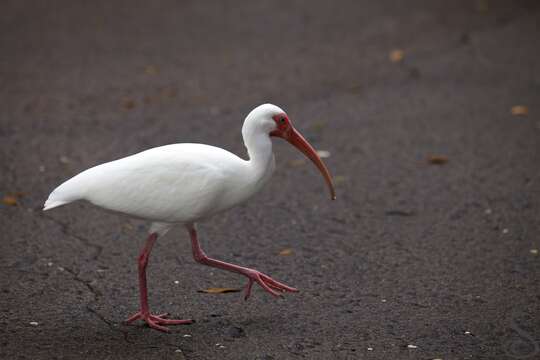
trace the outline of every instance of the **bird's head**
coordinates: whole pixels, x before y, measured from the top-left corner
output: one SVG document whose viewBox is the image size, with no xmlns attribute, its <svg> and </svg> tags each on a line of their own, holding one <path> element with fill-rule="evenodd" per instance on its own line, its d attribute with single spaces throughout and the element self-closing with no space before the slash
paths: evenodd
<svg viewBox="0 0 540 360">
<path fill-rule="evenodd" d="M 335 191 L 330 173 L 313 147 L 309 143 L 294 127 L 287 114 L 280 107 L 270 104 L 263 104 L 252 110 L 246 119 L 243 130 L 244 140 L 250 132 L 260 132 L 266 134 L 271 137 L 278 137 L 283 139 L 290 143 L 312 161 L 319 170 L 324 178 L 328 186 L 332 200 L 336 199 Z"/>
</svg>

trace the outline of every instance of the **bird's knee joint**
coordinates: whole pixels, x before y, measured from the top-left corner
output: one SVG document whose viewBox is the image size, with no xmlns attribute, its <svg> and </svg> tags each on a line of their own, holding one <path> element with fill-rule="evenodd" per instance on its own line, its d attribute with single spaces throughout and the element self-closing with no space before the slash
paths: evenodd
<svg viewBox="0 0 540 360">
<path fill-rule="evenodd" d="M 194 252 L 194 257 L 195 261 L 199 262 L 200 263 L 205 264 L 207 261 L 208 260 L 208 256 L 203 252 L 196 252 L 195 254 Z"/>
</svg>

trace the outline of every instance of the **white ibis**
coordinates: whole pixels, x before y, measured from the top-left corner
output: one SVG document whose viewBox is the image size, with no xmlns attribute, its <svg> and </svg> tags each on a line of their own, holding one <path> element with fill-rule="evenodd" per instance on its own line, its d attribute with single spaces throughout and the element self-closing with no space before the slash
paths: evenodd
<svg viewBox="0 0 540 360">
<path fill-rule="evenodd" d="M 152 221 L 146 244 L 139 255 L 138 264 L 140 295 L 140 310 L 128 319 L 128 324 L 140 318 L 152 328 L 163 331 L 170 331 L 163 325 L 190 324 L 193 320 L 174 320 L 165 318 L 166 314 L 154 315 L 149 311 L 146 277 L 146 269 L 151 250 L 158 237 L 163 235 L 175 225 L 183 224 L 190 234 L 194 259 L 199 263 L 244 275 L 248 280 L 245 290 L 245 300 L 250 296 L 252 286 L 255 282 L 272 295 L 280 296 L 282 292 L 295 292 L 299 290 L 284 284 L 257 270 L 228 263 L 208 257 L 198 243 L 195 223 L 243 202 L 260 190 L 269 179 L 275 167 L 271 137 L 282 137 L 307 156 L 321 172 L 329 188 L 332 199 L 336 198 L 330 173 L 314 149 L 293 126 L 286 113 L 275 105 L 263 104 L 251 111 L 245 120 L 242 129 L 243 140 L 250 159 L 245 160 L 223 149 L 202 144 L 187 143 L 167 145 L 150 149 L 131 156 L 96 166 L 84 171 L 63 183 L 51 193 L 44 206 L 45 211 L 78 200 L 84 200 L 106 209 Z"/>
</svg>

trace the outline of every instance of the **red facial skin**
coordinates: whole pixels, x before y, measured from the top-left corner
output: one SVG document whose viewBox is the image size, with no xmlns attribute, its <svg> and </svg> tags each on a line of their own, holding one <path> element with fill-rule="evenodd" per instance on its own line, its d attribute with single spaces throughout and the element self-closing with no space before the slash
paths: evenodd
<svg viewBox="0 0 540 360">
<path fill-rule="evenodd" d="M 336 199 L 335 192 L 330 173 L 312 146 L 307 141 L 292 125 L 288 117 L 285 113 L 281 113 L 272 117 L 276 123 L 277 129 L 270 132 L 270 136 L 283 138 L 299 150 L 311 160 L 317 167 L 323 176 L 329 188 L 332 200 Z"/>
</svg>

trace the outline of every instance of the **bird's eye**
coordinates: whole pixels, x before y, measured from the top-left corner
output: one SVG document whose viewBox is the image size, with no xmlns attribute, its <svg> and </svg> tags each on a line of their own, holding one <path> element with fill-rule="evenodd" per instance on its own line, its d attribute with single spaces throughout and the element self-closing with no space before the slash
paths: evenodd
<svg viewBox="0 0 540 360">
<path fill-rule="evenodd" d="M 286 121 L 286 118 L 281 118 L 280 121 L 283 125 Z"/>
</svg>

